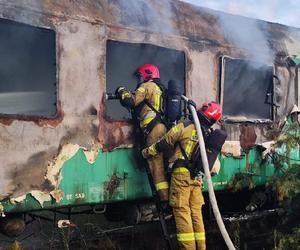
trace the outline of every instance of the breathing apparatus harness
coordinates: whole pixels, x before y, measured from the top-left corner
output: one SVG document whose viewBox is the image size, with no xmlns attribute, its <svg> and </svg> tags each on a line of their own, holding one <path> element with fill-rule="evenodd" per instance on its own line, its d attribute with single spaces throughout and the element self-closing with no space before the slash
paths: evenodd
<svg viewBox="0 0 300 250">
<path fill-rule="evenodd" d="M 138 124 L 136 125 L 140 126 L 144 136 L 146 137 L 158 123 L 162 123 L 166 125 L 165 117 L 165 113 L 161 110 L 164 104 L 164 96 L 166 91 L 164 86 L 160 83 L 159 79 L 153 79 L 153 81 L 159 88 L 161 92 L 160 101 L 159 110 L 156 109 L 149 101 L 145 99 L 139 104 L 135 107 L 134 108 L 134 112 L 136 117 L 140 117 L 139 116 L 142 110 L 145 106 L 147 106 L 155 113 L 155 117 L 146 125 L 142 127 Z M 139 88 L 140 84 L 137 86 L 137 90 Z"/>
<path fill-rule="evenodd" d="M 158 123 L 162 123 L 169 129 L 179 120 L 181 119 L 182 115 L 182 103 L 181 94 L 182 96 L 180 82 L 171 79 L 168 83 L 168 88 L 166 89 L 164 85 L 160 81 L 159 79 L 153 79 L 153 81 L 159 88 L 161 92 L 160 101 L 160 109 L 158 110 L 147 100 L 142 101 L 141 103 L 134 108 L 134 112 L 136 117 L 138 117 L 143 108 L 147 105 L 156 115 L 152 121 L 141 129 L 143 132 L 143 136 L 147 136 L 151 131 Z M 140 85 L 140 83 L 137 87 L 137 90 Z"/>
<path fill-rule="evenodd" d="M 201 128 L 206 147 L 206 153 L 208 161 L 209 168 L 210 172 L 216 160 L 218 155 L 221 151 L 222 146 L 225 142 L 227 135 L 225 131 L 218 129 L 214 130 L 210 128 L 206 128 L 205 126 L 201 126 Z M 202 162 L 200 150 L 198 141 L 196 144 L 190 158 L 189 158 L 187 153 L 181 144 L 177 143 L 179 147 L 184 159 L 180 159 L 176 160 L 173 166 L 173 169 L 179 166 L 185 166 L 189 170 L 192 179 L 196 178 L 201 178 L 205 176 Z M 193 121 L 189 121 L 184 123 L 185 127 L 190 125 L 194 123 Z"/>
</svg>

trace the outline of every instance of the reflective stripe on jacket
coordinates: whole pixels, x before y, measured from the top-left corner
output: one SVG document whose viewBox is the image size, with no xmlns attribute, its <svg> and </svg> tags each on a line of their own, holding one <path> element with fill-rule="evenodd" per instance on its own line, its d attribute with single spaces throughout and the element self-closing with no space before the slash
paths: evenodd
<svg viewBox="0 0 300 250">
<path fill-rule="evenodd" d="M 187 157 L 190 159 L 198 142 L 197 132 L 193 123 L 188 124 L 187 126 L 182 122 L 175 126 L 170 129 L 167 134 L 163 137 L 170 146 L 175 147 L 174 152 L 171 157 L 170 156 L 169 162 L 174 162 L 179 159 L 183 159 L 184 161 L 184 157 L 178 144 L 176 147 L 176 143 L 180 143 L 182 147 L 186 153 Z"/>
<path fill-rule="evenodd" d="M 161 111 L 162 107 L 162 94 L 163 94 L 160 88 L 156 83 L 152 81 L 147 81 L 149 82 L 142 83 L 137 89 L 135 93 L 134 101 L 135 103 L 135 107 L 136 107 L 144 101 L 146 101 L 153 106 L 153 108 L 159 112 Z M 156 114 L 146 103 L 141 109 L 140 113 L 138 115 L 141 122 L 141 126 L 145 126 L 148 124 L 155 118 Z M 155 114 L 153 117 L 147 117 L 150 113 Z"/>
</svg>

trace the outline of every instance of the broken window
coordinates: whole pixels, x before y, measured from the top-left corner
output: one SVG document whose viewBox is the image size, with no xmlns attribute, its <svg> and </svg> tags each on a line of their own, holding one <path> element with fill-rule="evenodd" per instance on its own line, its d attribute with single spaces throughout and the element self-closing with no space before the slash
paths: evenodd
<svg viewBox="0 0 300 250">
<path fill-rule="evenodd" d="M 56 115 L 56 103 L 57 99 L 56 94 L 56 62 L 55 39 L 55 31 L 43 28 L 39 28 L 4 19 L 0 19 L 0 109 L 0 114 L 52 117 Z"/>
<path fill-rule="evenodd" d="M 264 65 L 251 61 L 239 59 L 235 59 L 227 57 L 222 57 L 221 94 L 221 101 L 223 109 L 223 118 L 231 120 L 271 120 L 272 118 L 273 81 L 273 67 L 268 65 Z"/>
<path fill-rule="evenodd" d="M 109 40 L 107 43 L 106 62 L 106 89 L 107 93 L 114 93 L 118 86 L 124 86 L 129 90 L 134 91 L 137 85 L 137 80 L 134 74 L 138 67 L 143 64 L 148 63 L 157 65 L 160 71 L 161 80 L 165 87 L 167 87 L 168 81 L 172 79 L 182 83 L 182 90 L 184 93 L 185 71 L 185 57 L 184 52 L 144 43 L 138 44 L 128 43 Z M 118 100 L 110 100 L 106 102 L 106 113 L 110 118 L 117 119 L 125 119 L 130 118 L 130 114 L 120 104 Z"/>
</svg>

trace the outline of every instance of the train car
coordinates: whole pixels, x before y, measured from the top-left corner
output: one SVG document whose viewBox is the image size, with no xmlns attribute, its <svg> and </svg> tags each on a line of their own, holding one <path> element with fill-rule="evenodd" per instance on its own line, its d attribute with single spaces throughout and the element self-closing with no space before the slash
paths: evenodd
<svg viewBox="0 0 300 250">
<path fill-rule="evenodd" d="M 67 208 L 72 212 L 72 207 L 85 206 L 94 206 L 126 202 L 138 204 L 152 197 L 144 163 L 136 146 L 136 138 L 129 112 L 116 101 L 106 100 L 105 95 L 122 85 L 134 90 L 137 84 L 134 73 L 138 66 L 144 63 L 155 63 L 160 69 L 162 82 L 166 84 L 171 78 L 181 82 L 184 93 L 198 104 L 212 100 L 220 102 L 223 109 L 223 118 L 220 126 L 227 131 L 228 137 L 220 155 L 221 171 L 213 179 L 216 192 L 231 192 L 231 186 L 241 174 L 250 178 L 252 187 L 265 185 L 269 176 L 277 174 L 275 162 L 268 155 L 276 153 L 287 154 L 288 164 L 299 164 L 300 154 L 297 147 L 287 151 L 283 145 L 278 146 L 268 134 L 285 119 L 285 125 L 294 124 L 295 133 L 299 133 L 300 81 L 300 29 L 254 19 L 226 14 L 195 6 L 176 0 L 170 1 L 146 0 L 134 1 L 122 0 L 66 1 L 30 0 L 26 1 L 0 0 L 0 7 L 0 153 L 1 161 L 0 184 L 0 213 L 8 218 L 13 214 L 24 214 L 34 211 Z"/>
</svg>

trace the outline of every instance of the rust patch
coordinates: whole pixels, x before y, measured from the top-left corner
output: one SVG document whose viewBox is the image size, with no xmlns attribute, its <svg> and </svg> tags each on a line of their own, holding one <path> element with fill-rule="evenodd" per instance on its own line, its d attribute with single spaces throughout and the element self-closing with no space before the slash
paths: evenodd
<svg viewBox="0 0 300 250">
<path fill-rule="evenodd" d="M 240 144 L 242 149 L 247 153 L 249 152 L 250 148 L 254 146 L 256 141 L 257 135 L 256 136 L 255 130 L 253 126 L 245 125 L 241 125 L 240 128 Z"/>
<path fill-rule="evenodd" d="M 1 114 L 0 120 L 0 124 L 1 123 L 8 126 L 12 124 L 14 120 L 32 121 L 37 125 L 41 127 L 49 126 L 54 127 L 58 126 L 62 121 L 64 116 L 64 114 L 60 107 L 60 104 L 58 104 L 57 111 L 57 115 L 53 118 L 38 116 L 40 117 L 35 116 L 17 115 L 11 115 Z"/>
<path fill-rule="evenodd" d="M 13 123 L 14 119 L 3 116 L 4 117 L 0 117 L 0 123 L 7 126 L 11 125 Z"/>
<path fill-rule="evenodd" d="M 99 121 L 98 140 L 103 146 L 103 151 L 111 151 L 116 148 L 122 146 L 126 147 L 133 144 L 134 138 L 133 127 L 129 125 L 131 125 L 129 120 L 114 120 L 110 118 L 105 115 L 106 111 L 105 95 L 103 95 L 99 111 Z"/>
<path fill-rule="evenodd" d="M 118 33 L 124 32 L 128 32 L 129 27 L 128 29 L 128 27 L 124 27 L 113 25 L 108 26 L 110 27 L 110 31 L 113 33 L 120 34 Z"/>
<path fill-rule="evenodd" d="M 57 127 L 63 120 L 64 114 L 61 110 L 60 113 L 55 117 L 57 118 L 51 119 L 38 119 L 35 121 L 34 121 L 36 125 L 37 125 L 41 127 L 51 126 L 52 127 Z"/>
<path fill-rule="evenodd" d="M 57 114 L 55 118 L 51 119 L 43 119 L 43 118 L 35 120 L 34 123 L 41 127 L 48 126 L 55 127 L 59 125 L 62 121 L 64 116 L 64 113 L 61 108 L 61 104 L 60 101 L 58 101 L 57 106 Z"/>
<path fill-rule="evenodd" d="M 111 196 L 113 195 L 115 190 L 116 190 L 120 183 L 120 179 L 116 174 L 115 172 L 111 177 L 110 181 L 107 183 L 106 190 L 108 191 L 109 195 L 109 197 L 113 197 Z"/>
</svg>

